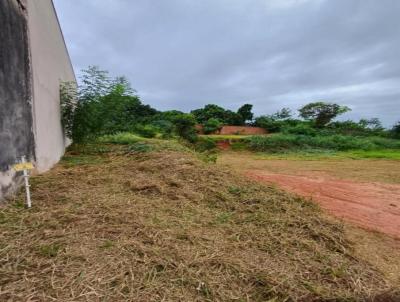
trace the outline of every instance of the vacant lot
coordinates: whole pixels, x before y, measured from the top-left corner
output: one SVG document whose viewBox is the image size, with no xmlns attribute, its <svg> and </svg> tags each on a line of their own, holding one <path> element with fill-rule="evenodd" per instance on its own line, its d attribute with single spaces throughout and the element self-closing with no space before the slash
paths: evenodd
<svg viewBox="0 0 400 302">
<path fill-rule="evenodd" d="M 251 178 L 264 182 L 277 184 L 283 188 L 306 197 L 314 198 L 325 210 L 334 215 L 366 228 L 379 231 L 400 239 L 400 161 L 386 160 L 375 160 L 367 159 L 359 160 L 345 159 L 297 160 L 293 158 L 289 160 L 269 158 L 255 155 L 251 153 L 224 153 L 220 158 L 220 163 L 229 165 L 246 173 Z"/>
<path fill-rule="evenodd" d="M 109 145 L 95 145 L 73 148 L 56 168 L 45 174 L 32 178 L 32 195 L 34 206 L 29 210 L 24 209 L 22 194 L 0 210 L 0 301 L 266 301 L 363 300 L 396 301 L 397 281 L 356 251 L 357 244 L 347 238 L 343 225 L 324 217 L 312 203 L 269 186 L 255 184 L 214 165 L 201 162 L 195 154 L 175 145 L 147 141 L 123 146 Z"/>
<path fill-rule="evenodd" d="M 362 227 L 368 230 L 377 231 L 391 236 L 393 239 L 368 232 L 362 232 L 364 236 L 356 236 L 362 252 L 374 249 L 372 261 L 385 262 L 390 274 L 400 281 L 400 262 L 392 259 L 400 257 L 400 161 L 396 160 L 368 159 L 353 160 L 353 159 L 322 156 L 316 160 L 305 159 L 303 155 L 297 156 L 293 154 L 286 156 L 268 155 L 263 155 L 246 152 L 222 152 L 219 157 L 218 162 L 223 165 L 231 167 L 253 179 L 268 184 L 274 184 L 286 190 L 312 199 L 320 205 L 326 212 L 351 223 Z M 373 246 L 381 247 L 388 254 L 377 252 Z M 353 234 L 354 228 L 348 234 Z"/>
</svg>

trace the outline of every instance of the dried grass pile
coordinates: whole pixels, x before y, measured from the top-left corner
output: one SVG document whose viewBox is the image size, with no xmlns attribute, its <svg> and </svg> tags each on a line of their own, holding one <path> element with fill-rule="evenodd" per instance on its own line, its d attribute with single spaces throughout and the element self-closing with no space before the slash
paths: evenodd
<svg viewBox="0 0 400 302">
<path fill-rule="evenodd" d="M 351 244 L 344 239 L 342 227 L 324 218 L 315 206 L 304 200 L 269 187 L 261 186 L 244 180 L 211 164 L 206 164 L 187 152 L 149 148 L 144 152 L 129 151 L 129 147 L 92 146 L 86 149 L 74 150 L 53 170 L 33 178 L 32 195 L 34 206 L 30 211 L 23 208 L 23 193 L 0 211 L 0 301 L 269 301 L 353 301 L 373 299 L 388 301 L 395 298 L 384 278 L 372 267 L 353 256 Z"/>
</svg>

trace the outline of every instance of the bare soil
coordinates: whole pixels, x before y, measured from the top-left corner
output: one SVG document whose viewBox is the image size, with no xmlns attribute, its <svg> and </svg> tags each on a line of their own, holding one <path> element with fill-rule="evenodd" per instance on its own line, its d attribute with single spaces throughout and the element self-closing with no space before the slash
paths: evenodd
<svg viewBox="0 0 400 302">
<path fill-rule="evenodd" d="M 233 168 L 238 172 L 267 185 L 274 184 L 286 190 L 311 199 L 321 205 L 325 212 L 348 222 L 344 224 L 346 237 L 353 242 L 356 254 L 361 258 L 376 266 L 387 278 L 400 285 L 400 184 L 400 165 L 398 161 L 386 160 L 354 160 L 350 159 L 336 160 L 267 160 L 250 152 L 222 152 L 218 158 L 218 163 Z"/>
<path fill-rule="evenodd" d="M 274 183 L 287 190 L 296 193 L 305 197 L 309 197 L 318 202 L 321 207 L 333 215 L 365 228 L 381 232 L 400 239 L 400 185 L 393 185 L 378 183 L 360 183 L 347 180 L 343 180 L 331 179 L 323 177 L 297 176 L 281 174 L 270 174 L 254 170 L 246 172 L 246 175 L 253 179 L 263 182 Z"/>
<path fill-rule="evenodd" d="M 263 182 L 276 184 L 286 190 L 314 200 L 319 203 L 321 207 L 331 214 L 367 229 L 381 232 L 400 239 L 400 180 L 397 184 L 397 179 L 400 179 L 400 163 L 395 161 L 377 160 L 337 160 L 333 161 L 325 160 L 316 161 L 302 160 L 264 160 L 256 157 L 250 153 L 223 153 L 220 158 L 220 163 L 232 166 L 243 171 L 250 178 Z"/>
</svg>

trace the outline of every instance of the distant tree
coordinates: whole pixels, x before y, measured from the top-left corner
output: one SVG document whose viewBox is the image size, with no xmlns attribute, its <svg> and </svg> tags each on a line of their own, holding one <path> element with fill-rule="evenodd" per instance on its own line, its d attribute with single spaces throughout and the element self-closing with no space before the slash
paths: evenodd
<svg viewBox="0 0 400 302">
<path fill-rule="evenodd" d="M 372 130 L 379 131 L 384 130 L 384 126 L 383 128 L 381 121 L 378 119 L 380 118 L 373 118 L 369 119 L 361 119 L 359 122 L 359 124 L 365 128 L 368 128 Z"/>
<path fill-rule="evenodd" d="M 115 91 L 119 90 L 121 96 L 122 95 L 136 95 L 136 90 L 134 90 L 131 86 L 130 82 L 128 80 L 125 76 L 117 76 L 117 77 L 110 81 L 110 89 L 111 91 Z"/>
<path fill-rule="evenodd" d="M 394 125 L 390 131 L 391 135 L 395 138 L 396 138 L 400 139 L 400 121 L 398 122 Z"/>
<path fill-rule="evenodd" d="M 221 121 L 225 121 L 225 117 L 226 111 L 225 109 L 217 105 L 213 104 L 206 104 L 204 108 L 198 109 L 191 111 L 191 113 L 195 118 L 198 123 L 203 124 L 207 122 L 210 118 L 214 118 L 219 120 Z"/>
<path fill-rule="evenodd" d="M 226 110 L 224 116 L 224 120 L 220 122 L 224 123 L 222 124 L 231 125 L 235 125 L 237 126 L 242 125 L 244 124 L 242 116 L 236 112 L 234 112 L 230 110 Z"/>
<path fill-rule="evenodd" d="M 183 112 L 176 110 L 171 110 L 167 111 L 159 112 L 155 117 L 154 116 L 155 120 L 161 120 L 172 121 L 176 118 L 175 117 L 179 116 L 183 114 Z"/>
<path fill-rule="evenodd" d="M 282 109 L 276 112 L 273 116 L 274 117 L 279 120 L 282 119 L 287 119 L 291 117 L 292 115 L 291 110 L 288 108 L 282 108 Z"/>
<path fill-rule="evenodd" d="M 341 106 L 337 104 L 332 103 L 320 102 L 313 102 L 315 103 L 310 103 L 306 105 L 299 109 L 300 116 L 305 119 L 314 121 L 316 128 L 322 128 L 330 122 L 336 117 L 341 114 L 342 114 L 351 110 L 348 106 Z"/>
<path fill-rule="evenodd" d="M 253 105 L 249 104 L 245 104 L 239 108 L 237 112 L 242 118 L 242 122 L 244 125 L 247 121 L 251 121 L 253 120 L 253 116 L 252 109 Z"/>
<path fill-rule="evenodd" d="M 254 125 L 265 129 L 269 132 L 277 132 L 281 131 L 285 128 L 289 127 L 293 127 L 302 122 L 299 120 L 292 119 L 292 114 L 290 108 L 282 108 L 282 109 L 273 114 L 269 115 L 263 115 L 255 118 Z"/>
<path fill-rule="evenodd" d="M 274 132 L 278 132 L 281 130 L 282 126 L 282 122 L 276 119 L 274 116 L 270 115 L 261 115 L 263 116 L 256 117 L 255 120 L 254 125 L 265 129 L 269 132 L 273 133 Z"/>
<path fill-rule="evenodd" d="M 90 66 L 86 69 L 82 70 L 82 74 L 81 79 L 82 85 L 79 86 L 79 101 L 82 102 L 94 100 L 98 99 L 98 98 L 107 94 L 111 91 L 113 86 L 112 81 L 108 75 L 108 71 L 102 70 L 97 66 Z"/>
<path fill-rule="evenodd" d="M 183 113 L 174 117 L 173 122 L 175 129 L 176 133 L 181 137 L 193 143 L 197 140 L 197 136 L 195 128 L 196 122 L 196 121 L 195 117 L 191 114 L 187 114 Z"/>
<path fill-rule="evenodd" d="M 227 124 L 232 125 L 244 125 L 246 121 L 250 121 L 253 119 L 252 106 L 251 104 L 246 104 L 239 108 L 237 112 L 234 112 L 230 110 L 227 110 L 217 105 L 213 104 L 207 104 L 202 108 L 190 111 L 196 119 L 197 123 L 204 125 L 209 119 L 218 119 L 222 124 L 227 125 Z"/>
<path fill-rule="evenodd" d="M 214 133 L 221 129 L 222 125 L 223 125 L 220 120 L 214 118 L 210 118 L 203 126 L 204 133 L 207 134 Z"/>
</svg>

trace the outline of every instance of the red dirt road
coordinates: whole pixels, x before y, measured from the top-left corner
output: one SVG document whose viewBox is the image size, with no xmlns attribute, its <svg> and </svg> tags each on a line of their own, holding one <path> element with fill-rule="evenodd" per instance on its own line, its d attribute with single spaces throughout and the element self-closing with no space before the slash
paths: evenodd
<svg viewBox="0 0 400 302">
<path fill-rule="evenodd" d="M 254 169 L 244 172 L 248 177 L 261 182 L 274 183 L 282 188 L 305 197 L 310 197 L 315 201 L 319 203 L 321 207 L 333 215 L 360 226 L 364 228 L 381 232 L 396 238 L 400 239 L 400 184 L 389 184 L 374 182 L 356 182 L 348 180 L 323 177 L 313 177 L 272 173 Z"/>
</svg>

